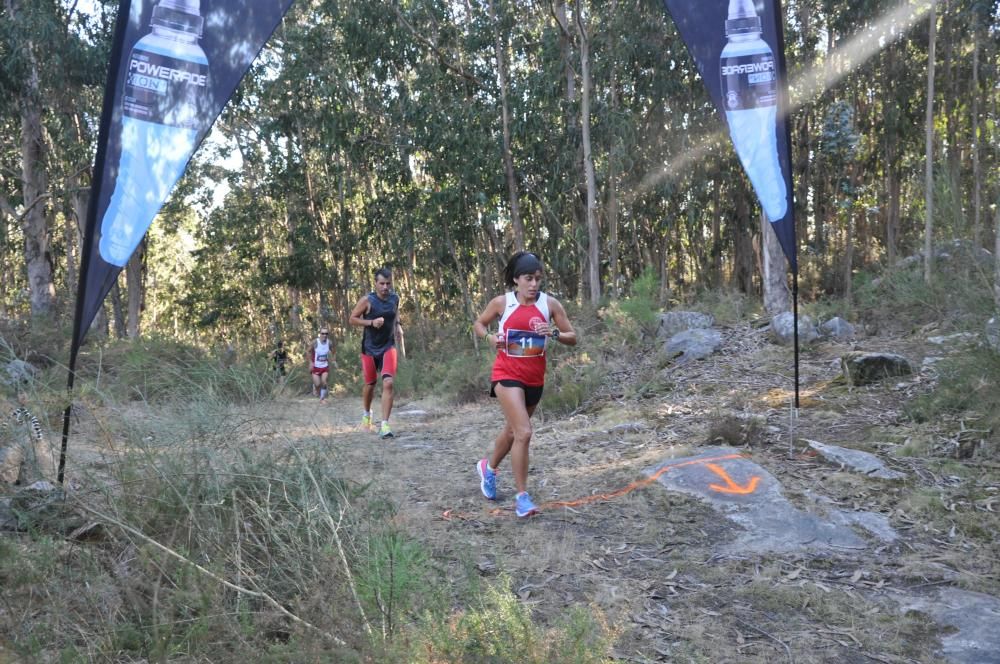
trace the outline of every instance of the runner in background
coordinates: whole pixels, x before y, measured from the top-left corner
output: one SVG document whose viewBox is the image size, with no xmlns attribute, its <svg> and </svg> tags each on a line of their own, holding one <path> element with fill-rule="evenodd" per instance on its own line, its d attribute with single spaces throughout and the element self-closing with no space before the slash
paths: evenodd
<svg viewBox="0 0 1000 664">
<path fill-rule="evenodd" d="M 324 325 L 319 331 L 318 337 L 313 343 L 309 353 L 310 367 L 310 373 L 313 385 L 313 392 L 314 396 L 318 395 L 321 404 L 325 404 L 328 391 L 328 379 L 330 363 L 334 360 L 333 344 L 329 337 L 329 329 Z"/>
<path fill-rule="evenodd" d="M 542 262 L 534 253 L 518 252 L 509 259 L 504 272 L 505 285 L 514 289 L 494 298 L 474 322 L 474 331 L 480 338 L 486 338 L 497 353 L 492 372 L 490 395 L 498 399 L 506 421 L 503 429 L 496 438 L 491 455 L 480 460 L 476 466 L 483 495 L 490 500 L 497 499 L 496 470 L 509 453 L 516 489 L 515 510 L 517 517 L 527 517 L 539 511 L 527 492 L 527 478 L 529 466 L 529 445 L 533 433 L 530 419 L 542 396 L 546 366 L 546 347 L 554 341 L 569 345 L 577 344 L 577 337 L 562 305 L 540 289 L 544 275 Z M 498 320 L 498 332 L 490 333 L 487 328 Z"/>
<path fill-rule="evenodd" d="M 359 300 L 351 313 L 350 324 L 363 328 L 361 355 L 364 385 L 362 392 L 363 409 L 362 426 L 370 431 L 373 425 L 371 406 L 378 377 L 382 378 L 382 392 L 381 401 L 382 417 L 379 435 L 383 438 L 394 437 L 389 423 L 394 397 L 394 380 L 398 361 L 396 343 L 403 344 L 403 332 L 398 318 L 399 297 L 392 289 L 392 274 L 389 268 L 383 267 L 374 272 L 375 286 L 373 291 Z"/>
<path fill-rule="evenodd" d="M 279 383 L 284 383 L 284 379 L 287 373 L 286 366 L 288 358 L 288 354 L 283 345 L 283 341 L 276 341 L 276 347 L 271 356 L 272 358 L 274 371 Z"/>
</svg>

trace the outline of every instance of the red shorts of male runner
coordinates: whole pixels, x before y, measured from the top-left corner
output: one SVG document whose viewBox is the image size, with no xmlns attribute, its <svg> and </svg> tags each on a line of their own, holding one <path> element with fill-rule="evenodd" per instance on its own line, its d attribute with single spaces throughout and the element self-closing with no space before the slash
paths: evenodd
<svg viewBox="0 0 1000 664">
<path fill-rule="evenodd" d="M 361 355 L 364 383 L 368 385 L 372 385 L 376 383 L 379 376 L 384 377 L 394 377 L 397 369 L 397 348 L 391 347 L 379 356 Z"/>
</svg>

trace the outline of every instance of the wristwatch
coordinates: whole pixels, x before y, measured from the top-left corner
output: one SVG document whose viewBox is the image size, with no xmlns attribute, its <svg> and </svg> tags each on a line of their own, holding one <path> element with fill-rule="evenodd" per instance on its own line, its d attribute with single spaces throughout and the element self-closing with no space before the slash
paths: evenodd
<svg viewBox="0 0 1000 664">
<path fill-rule="evenodd" d="M 557 328 L 553 328 L 552 333 L 551 331 L 551 336 L 553 340 L 558 340 L 558 339 L 560 335 L 560 330 Z"/>
</svg>

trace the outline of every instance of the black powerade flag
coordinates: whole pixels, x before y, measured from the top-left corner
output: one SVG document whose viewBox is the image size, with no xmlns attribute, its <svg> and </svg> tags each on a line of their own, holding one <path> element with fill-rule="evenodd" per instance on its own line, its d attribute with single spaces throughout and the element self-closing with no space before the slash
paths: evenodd
<svg viewBox="0 0 1000 664">
<path fill-rule="evenodd" d="M 290 0 L 120 0 L 100 126 L 88 214 L 85 226 L 67 388 L 72 391 L 78 349 L 105 297 L 127 263 L 198 147 L 250 66 L 291 5 Z M 65 409 L 58 479 L 62 484 L 71 408 Z"/>
<path fill-rule="evenodd" d="M 779 0 L 665 0 L 666 11 L 672 16 L 711 96 L 729 130 L 736 152 L 790 264 L 793 273 L 797 273 L 797 266 L 789 137 L 787 122 L 787 82 L 784 63 L 784 43 Z"/>
<path fill-rule="evenodd" d="M 102 117 L 90 207 L 85 232 L 74 342 L 79 344 L 120 271 L 125 266 L 194 153 L 253 61 L 284 15 L 293 0 L 121 0 Z"/>
</svg>

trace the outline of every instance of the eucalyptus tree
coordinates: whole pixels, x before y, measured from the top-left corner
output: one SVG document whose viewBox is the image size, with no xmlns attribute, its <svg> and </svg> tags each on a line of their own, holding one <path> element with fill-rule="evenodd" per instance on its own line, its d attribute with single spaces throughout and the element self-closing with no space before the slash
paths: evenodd
<svg viewBox="0 0 1000 664">
<path fill-rule="evenodd" d="M 53 253 L 54 225 L 62 209 L 61 200 L 67 189 L 76 197 L 86 182 L 85 172 L 97 109 L 86 106 L 97 98 L 93 91 L 103 82 L 101 62 L 109 25 L 106 16 L 88 17 L 57 0 L 30 1 L 5 0 L 0 17 L 0 117 L 6 132 L 19 135 L 19 150 L 6 146 L 0 156 L 0 213 L 5 217 L 4 228 L 9 221 L 19 226 L 23 250 L 23 263 L 15 272 L 24 271 L 32 317 L 52 315 L 57 293 Z M 70 208 L 79 212 L 79 200 Z"/>
<path fill-rule="evenodd" d="M 933 162 L 934 132 L 934 94 L 935 72 L 936 29 L 937 23 L 936 0 L 931 0 L 928 23 L 929 27 L 927 67 L 927 82 L 925 136 L 925 213 L 923 271 L 925 281 L 929 283 L 931 279 L 933 228 L 934 178 Z"/>
</svg>

